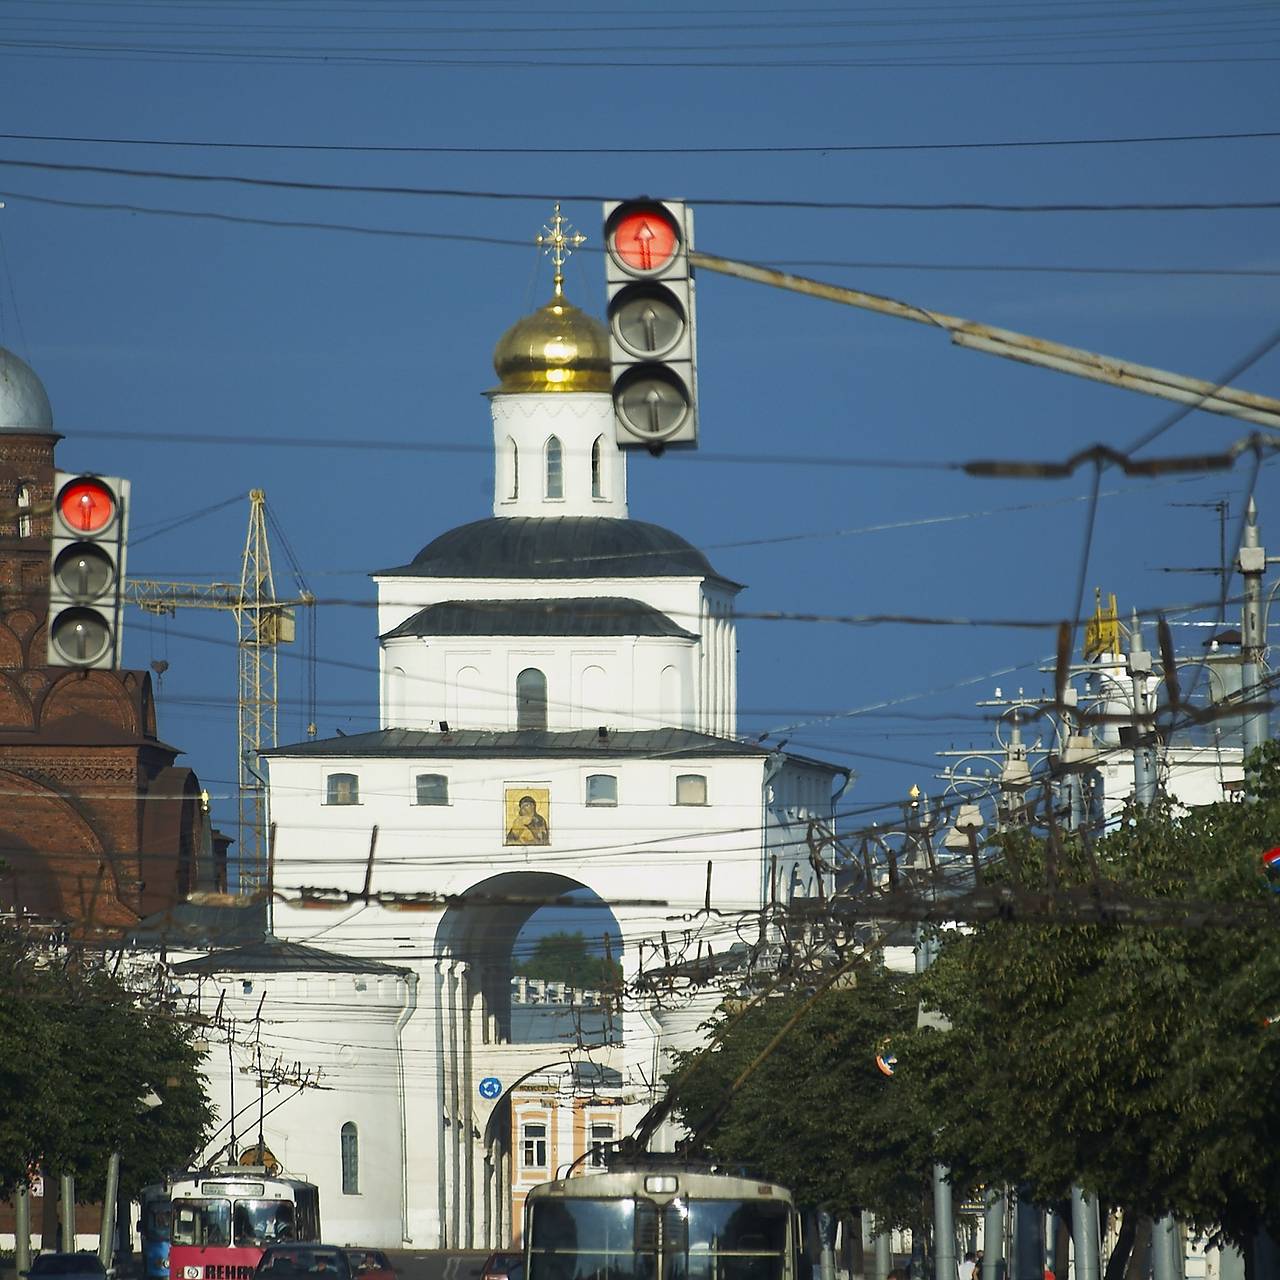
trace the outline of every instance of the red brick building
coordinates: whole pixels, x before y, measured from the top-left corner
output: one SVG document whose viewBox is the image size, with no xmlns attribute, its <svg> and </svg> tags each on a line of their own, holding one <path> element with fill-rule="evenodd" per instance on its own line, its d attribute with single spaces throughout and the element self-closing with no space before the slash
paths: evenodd
<svg viewBox="0 0 1280 1280">
<path fill-rule="evenodd" d="M 195 884 L 199 854 L 210 845 L 196 774 L 173 763 L 180 752 L 158 740 L 150 673 L 125 670 L 79 670 L 46 666 L 47 585 L 57 436 L 46 392 L 32 368 L 0 346 L 0 908 L 15 908 L 93 928 L 120 930 L 179 902 Z"/>
</svg>

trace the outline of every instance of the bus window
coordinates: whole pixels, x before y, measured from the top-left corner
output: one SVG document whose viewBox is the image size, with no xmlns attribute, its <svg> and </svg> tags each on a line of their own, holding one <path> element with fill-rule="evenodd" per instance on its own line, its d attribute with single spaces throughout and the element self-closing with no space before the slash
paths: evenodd
<svg viewBox="0 0 1280 1280">
<path fill-rule="evenodd" d="M 230 1203 L 225 1200 L 182 1200 L 174 1204 L 172 1231 L 172 1242 L 177 1245 L 224 1246 L 230 1244 Z"/>
<path fill-rule="evenodd" d="M 268 1244 L 294 1239 L 294 1205 L 286 1201 L 262 1200 L 236 1200 L 234 1210 L 234 1242 L 236 1246 L 262 1247 Z"/>
</svg>

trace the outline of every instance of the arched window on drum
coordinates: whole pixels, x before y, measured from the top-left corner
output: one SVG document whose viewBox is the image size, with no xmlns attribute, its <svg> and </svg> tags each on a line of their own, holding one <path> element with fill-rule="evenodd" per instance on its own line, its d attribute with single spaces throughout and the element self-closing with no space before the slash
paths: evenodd
<svg viewBox="0 0 1280 1280">
<path fill-rule="evenodd" d="M 563 447 L 557 436 L 550 436 L 545 447 L 545 498 L 560 501 L 564 496 L 563 467 Z"/>
</svg>

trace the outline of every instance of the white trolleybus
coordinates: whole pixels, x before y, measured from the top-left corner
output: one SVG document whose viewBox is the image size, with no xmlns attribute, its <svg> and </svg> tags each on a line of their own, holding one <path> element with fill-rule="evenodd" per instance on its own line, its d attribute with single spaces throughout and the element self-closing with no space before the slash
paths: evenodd
<svg viewBox="0 0 1280 1280">
<path fill-rule="evenodd" d="M 790 1192 L 777 1184 L 673 1163 L 636 1165 L 587 1176 L 560 1179 L 531 1188 L 526 1202 L 524 1232 L 527 1280 L 802 1280 L 800 1220 Z"/>
<path fill-rule="evenodd" d="M 250 1280 L 265 1247 L 279 1241 L 315 1242 L 320 1240 L 319 1190 L 309 1182 L 272 1175 L 262 1168 L 234 1166 L 186 1173 L 174 1179 L 170 1192 L 171 1201 L 170 1280 Z"/>
</svg>

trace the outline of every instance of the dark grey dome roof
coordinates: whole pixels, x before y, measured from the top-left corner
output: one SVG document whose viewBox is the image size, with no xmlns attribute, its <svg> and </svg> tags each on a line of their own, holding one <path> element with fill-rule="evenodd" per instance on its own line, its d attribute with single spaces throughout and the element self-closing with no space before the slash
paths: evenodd
<svg viewBox="0 0 1280 1280">
<path fill-rule="evenodd" d="M 445 601 L 424 608 L 380 638 L 384 640 L 407 637 L 456 636 L 564 636 L 581 637 L 654 636 L 691 640 L 697 638 L 677 625 L 670 617 L 649 605 L 631 598 L 600 597 L 555 599 Z"/>
<path fill-rule="evenodd" d="M 701 552 L 677 534 L 651 523 L 604 517 L 506 517 L 476 521 L 448 531 L 424 547 L 410 564 L 379 571 L 377 575 L 462 578 L 539 578 L 712 577 L 724 581 Z"/>
</svg>

